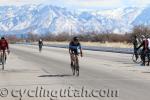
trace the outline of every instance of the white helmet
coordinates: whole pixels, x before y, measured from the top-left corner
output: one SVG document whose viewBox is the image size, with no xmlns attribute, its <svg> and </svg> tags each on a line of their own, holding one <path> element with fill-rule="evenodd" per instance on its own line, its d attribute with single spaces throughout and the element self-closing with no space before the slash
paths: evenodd
<svg viewBox="0 0 150 100">
<path fill-rule="evenodd" d="M 143 35 L 141 35 L 141 38 L 145 38 L 145 36 Z"/>
<path fill-rule="evenodd" d="M 42 41 L 42 39 L 38 40 L 41 41 Z"/>
</svg>

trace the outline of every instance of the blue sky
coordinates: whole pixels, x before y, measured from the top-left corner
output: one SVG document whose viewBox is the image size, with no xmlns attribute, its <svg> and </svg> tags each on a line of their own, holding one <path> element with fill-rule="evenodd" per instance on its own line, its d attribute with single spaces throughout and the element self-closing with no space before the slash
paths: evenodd
<svg viewBox="0 0 150 100">
<path fill-rule="evenodd" d="M 71 8 L 76 9 L 95 9 L 93 10 L 98 9 L 107 9 L 120 7 L 133 6 L 145 6 L 150 4 L 150 0 L 0 0 L 0 5 L 17 5 L 32 4 L 48 4 L 55 5 L 63 7 Z"/>
</svg>

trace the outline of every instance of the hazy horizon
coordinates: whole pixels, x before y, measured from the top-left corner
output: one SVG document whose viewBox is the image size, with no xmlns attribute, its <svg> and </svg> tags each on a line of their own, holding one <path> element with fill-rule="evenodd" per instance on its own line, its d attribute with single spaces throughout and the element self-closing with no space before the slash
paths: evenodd
<svg viewBox="0 0 150 100">
<path fill-rule="evenodd" d="M 66 8 L 75 9 L 82 9 L 91 10 L 108 9 L 112 9 L 122 7 L 142 7 L 146 6 L 150 4 L 150 1 L 148 0 L 142 0 L 144 1 L 136 0 L 31 0 L 33 1 L 27 0 L 0 0 L 0 6 L 4 6 L 13 5 L 18 6 L 32 4 L 37 4 L 35 5 L 43 4 L 57 6 Z"/>
</svg>

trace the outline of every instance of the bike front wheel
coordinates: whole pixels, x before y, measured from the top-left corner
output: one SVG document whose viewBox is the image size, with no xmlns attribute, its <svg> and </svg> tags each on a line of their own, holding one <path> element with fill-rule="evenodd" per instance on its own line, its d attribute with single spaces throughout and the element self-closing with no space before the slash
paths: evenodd
<svg viewBox="0 0 150 100">
<path fill-rule="evenodd" d="M 134 53 L 132 56 L 132 59 L 134 63 L 138 63 L 138 64 L 142 62 L 140 55 L 137 55 L 137 57 Z"/>
<path fill-rule="evenodd" d="M 6 59 L 5 58 L 5 54 L 3 54 L 2 57 L 1 61 L 2 59 L 2 70 L 4 70 L 5 61 Z"/>
</svg>

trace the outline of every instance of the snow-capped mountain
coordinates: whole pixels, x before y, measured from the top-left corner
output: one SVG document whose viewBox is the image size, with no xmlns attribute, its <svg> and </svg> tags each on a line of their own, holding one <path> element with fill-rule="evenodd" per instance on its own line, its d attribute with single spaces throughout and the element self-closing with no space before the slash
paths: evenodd
<svg viewBox="0 0 150 100">
<path fill-rule="evenodd" d="M 139 15 L 139 17 L 138 15 L 132 23 L 134 25 L 141 25 L 139 24 L 146 25 L 150 25 L 150 7 L 148 7 L 144 9 Z"/>
<path fill-rule="evenodd" d="M 147 25 L 150 24 L 149 18 L 150 7 L 142 8 L 133 7 L 121 8 L 111 10 L 95 11 L 84 11 L 80 12 L 76 11 L 71 11 L 67 9 L 49 5 L 25 5 L 23 6 L 0 6 L 0 32 L 14 34 L 19 34 L 26 33 L 30 32 L 40 34 L 48 33 L 52 33 L 57 34 L 65 32 L 71 33 L 71 32 L 76 33 L 80 33 L 101 32 L 105 32 L 105 31 L 109 32 L 123 33 L 131 30 L 133 26 L 133 25 L 144 24 L 146 23 Z"/>
</svg>

